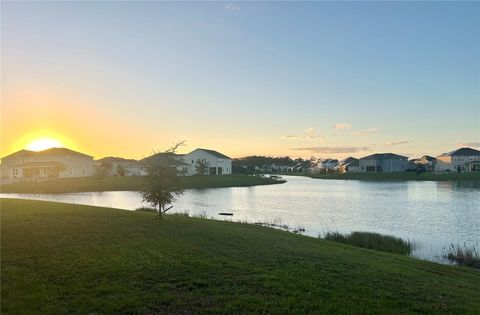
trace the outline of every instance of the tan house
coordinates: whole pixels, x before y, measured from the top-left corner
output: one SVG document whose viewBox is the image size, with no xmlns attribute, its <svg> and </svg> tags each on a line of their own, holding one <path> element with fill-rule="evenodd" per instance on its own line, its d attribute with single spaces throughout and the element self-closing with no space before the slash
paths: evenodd
<svg viewBox="0 0 480 315">
<path fill-rule="evenodd" d="M 93 157 L 89 155 L 78 152 L 65 148 L 52 148 L 36 152 L 37 151 L 22 150 L 1 158 L 0 171 L 2 182 L 33 182 L 55 178 L 82 177 L 92 176 L 95 171 Z"/>
<path fill-rule="evenodd" d="M 459 171 L 480 171 L 480 151 L 468 147 L 464 147 L 441 155 L 437 157 L 437 161 L 435 170 L 438 172 Z"/>
</svg>

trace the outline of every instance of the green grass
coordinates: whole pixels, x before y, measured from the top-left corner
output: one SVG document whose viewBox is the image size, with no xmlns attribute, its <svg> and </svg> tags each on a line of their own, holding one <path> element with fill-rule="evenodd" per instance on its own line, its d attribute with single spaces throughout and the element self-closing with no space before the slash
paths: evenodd
<svg viewBox="0 0 480 315">
<path fill-rule="evenodd" d="M 376 251 L 294 234 L 260 226 L 169 215 L 162 220 L 150 213 L 35 201 L 2 199 L 1 204 L 1 314 L 230 314 L 253 313 L 286 314 L 402 314 L 423 313 L 478 314 L 480 307 L 480 272 L 472 268 L 442 265 L 398 255 Z"/>
<path fill-rule="evenodd" d="M 383 181 L 401 181 L 405 180 L 424 181 L 469 181 L 480 182 L 480 172 L 458 173 L 442 173 L 426 172 L 418 175 L 414 172 L 393 172 L 391 173 L 347 173 L 309 174 L 304 173 L 284 174 L 287 175 L 292 175 L 305 176 L 318 179 L 356 180 Z"/>
<path fill-rule="evenodd" d="M 410 255 L 413 248 L 412 243 L 391 235 L 384 235 L 372 232 L 360 232 L 356 231 L 349 234 L 344 234 L 337 232 L 329 232 L 324 235 L 323 239 L 342 243 L 365 248 L 404 255 Z"/>
<path fill-rule="evenodd" d="M 141 190 L 145 182 L 144 178 L 136 176 L 120 177 L 106 177 L 102 178 L 90 177 L 68 178 L 35 183 L 22 183 L 4 184 L 0 186 L 1 193 L 58 193 L 77 192 L 100 191 L 137 191 Z M 183 188 L 188 189 L 220 188 L 225 187 L 239 187 L 282 183 L 272 179 L 243 175 L 225 175 L 221 176 L 188 176 L 180 178 Z"/>
</svg>

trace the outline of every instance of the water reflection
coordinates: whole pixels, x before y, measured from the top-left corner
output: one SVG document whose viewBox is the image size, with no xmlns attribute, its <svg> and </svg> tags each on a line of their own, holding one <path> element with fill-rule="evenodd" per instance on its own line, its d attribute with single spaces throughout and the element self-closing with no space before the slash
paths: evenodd
<svg viewBox="0 0 480 315">
<path fill-rule="evenodd" d="M 416 241 L 421 245 L 413 253 L 418 257 L 436 260 L 435 256 L 452 243 L 480 242 L 480 184 L 472 182 L 382 182 L 327 180 L 317 180 L 299 177 L 288 177 L 287 184 L 255 187 L 189 190 L 173 205 L 176 212 L 187 212 L 192 215 L 205 213 L 208 218 L 224 219 L 218 212 L 234 212 L 233 220 L 245 220 L 249 222 L 273 222 L 287 224 L 294 228 L 301 226 L 306 229 L 305 234 L 315 237 L 328 230 L 344 232 L 359 231 L 372 231 L 389 234 Z M 10 197 L 57 201 L 111 207 L 132 210 L 142 206 L 142 199 L 138 192 L 92 192 L 84 193 L 45 195 L 33 195 L 0 194 L 1 197 Z"/>
</svg>

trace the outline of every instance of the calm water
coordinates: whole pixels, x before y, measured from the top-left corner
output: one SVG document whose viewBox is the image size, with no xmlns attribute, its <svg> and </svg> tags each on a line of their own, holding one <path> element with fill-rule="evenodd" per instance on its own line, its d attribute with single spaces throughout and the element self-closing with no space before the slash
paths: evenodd
<svg viewBox="0 0 480 315">
<path fill-rule="evenodd" d="M 192 215 L 206 214 L 207 218 L 226 219 L 218 212 L 233 212 L 232 220 L 245 220 L 251 222 L 272 222 L 286 224 L 293 228 L 302 227 L 307 230 L 304 234 L 317 237 L 320 233 L 330 230 L 345 232 L 356 231 L 371 231 L 398 236 L 415 241 L 419 244 L 413 255 L 427 259 L 441 261 L 437 256 L 442 254 L 443 248 L 453 243 L 462 243 L 476 244 L 480 243 L 480 188 L 478 183 L 428 182 L 376 182 L 308 179 L 303 177 L 287 177 L 287 184 L 239 188 L 230 188 L 195 190 L 187 190 L 174 205 L 175 212 L 187 212 Z M 141 197 L 138 192 L 91 192 L 87 193 L 52 194 L 0 194 L 0 197 L 46 200 L 117 208 L 132 210 L 142 206 Z"/>
</svg>

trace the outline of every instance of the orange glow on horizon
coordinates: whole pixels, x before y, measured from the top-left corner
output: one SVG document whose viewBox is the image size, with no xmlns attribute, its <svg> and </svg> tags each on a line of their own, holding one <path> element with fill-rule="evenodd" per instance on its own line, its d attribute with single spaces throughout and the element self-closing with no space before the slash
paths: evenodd
<svg viewBox="0 0 480 315">
<path fill-rule="evenodd" d="M 27 150 L 36 151 L 41 151 L 46 149 L 53 148 L 63 147 L 63 144 L 59 141 L 55 139 L 47 138 L 41 138 L 39 139 L 33 140 L 32 142 L 28 144 L 26 148 Z"/>
<path fill-rule="evenodd" d="M 11 148 L 12 152 L 24 149 L 34 151 L 39 151 L 55 147 L 63 147 L 75 150 L 77 149 L 75 144 L 67 137 L 59 133 L 53 131 L 47 130 L 42 130 L 34 132 L 25 135 L 18 140 Z"/>
</svg>

